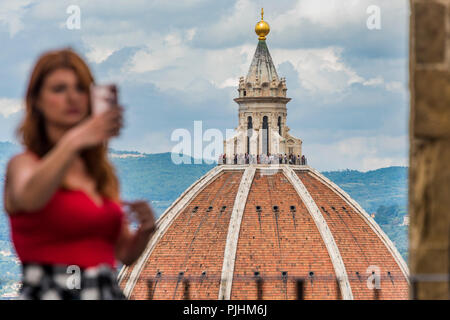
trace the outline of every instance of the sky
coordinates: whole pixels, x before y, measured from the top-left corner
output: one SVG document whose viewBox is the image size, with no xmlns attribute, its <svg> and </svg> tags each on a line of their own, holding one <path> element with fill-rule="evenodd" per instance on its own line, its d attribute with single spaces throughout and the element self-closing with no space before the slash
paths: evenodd
<svg viewBox="0 0 450 320">
<path fill-rule="evenodd" d="M 125 109 L 125 124 L 121 136 L 111 140 L 110 148 L 151 153 L 171 152 L 178 141 L 170 141 L 175 129 L 186 129 L 193 133 L 195 121 L 202 121 L 202 130 L 218 129 L 225 135 L 225 129 L 235 129 L 238 124 L 238 105 L 232 100 L 238 96 L 237 88 L 239 77 L 246 75 L 258 41 L 254 28 L 264 7 L 264 18 L 272 29 L 266 41 L 279 75 L 286 78 L 289 98 L 287 124 L 292 135 L 303 140 L 303 151 L 310 165 L 322 171 L 348 169 L 366 171 L 389 166 L 408 166 L 408 122 L 409 102 L 408 79 L 408 42 L 409 4 L 407 0 L 233 0 L 225 1 L 203 0 L 94 0 L 1 0 L 0 5 L 0 141 L 17 142 L 13 132 L 23 118 L 23 98 L 30 73 L 39 55 L 48 50 L 71 46 L 86 60 L 98 83 L 117 83 L 120 91 L 120 100 Z M 379 8 L 379 29 L 368 29 L 367 22 L 373 15 L 372 6 Z M 74 13 L 70 7 L 75 5 L 79 10 L 79 28 L 69 28 Z"/>
</svg>

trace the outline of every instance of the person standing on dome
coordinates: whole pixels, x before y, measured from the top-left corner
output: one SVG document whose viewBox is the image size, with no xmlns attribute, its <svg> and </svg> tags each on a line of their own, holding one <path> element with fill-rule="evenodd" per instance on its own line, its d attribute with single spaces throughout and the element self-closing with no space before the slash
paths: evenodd
<svg viewBox="0 0 450 320">
<path fill-rule="evenodd" d="M 70 48 L 46 52 L 40 56 L 31 74 L 25 98 L 25 117 L 16 132 L 26 150 L 10 159 L 7 166 L 4 190 L 4 207 L 10 219 L 12 241 L 22 265 L 22 284 L 18 299 L 126 299 L 117 282 L 116 261 L 129 265 L 136 261 L 144 250 L 156 227 L 153 209 L 144 201 L 127 202 L 120 199 L 119 182 L 114 169 L 107 157 L 109 139 L 118 135 L 122 127 L 123 107 L 115 105 L 100 113 L 93 113 L 90 95 L 90 87 L 94 80 L 89 68 L 82 58 Z M 122 206 L 128 206 L 135 215 L 129 217 L 140 224 L 136 231 L 131 231 Z"/>
</svg>

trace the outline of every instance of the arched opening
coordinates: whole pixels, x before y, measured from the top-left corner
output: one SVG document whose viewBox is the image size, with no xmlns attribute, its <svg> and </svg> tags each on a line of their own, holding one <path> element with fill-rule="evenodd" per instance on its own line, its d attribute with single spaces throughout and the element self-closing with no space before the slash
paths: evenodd
<svg viewBox="0 0 450 320">
<path fill-rule="evenodd" d="M 281 121 L 281 116 L 279 116 L 278 119 L 278 125 L 279 131 L 279 135 L 282 136 L 282 132 Z"/>
<path fill-rule="evenodd" d="M 269 143 L 268 137 L 269 139 L 268 128 L 268 118 L 269 117 L 265 116 L 263 118 L 263 123 L 262 130 L 263 128 L 262 143 L 262 153 L 268 155 Z"/>
</svg>

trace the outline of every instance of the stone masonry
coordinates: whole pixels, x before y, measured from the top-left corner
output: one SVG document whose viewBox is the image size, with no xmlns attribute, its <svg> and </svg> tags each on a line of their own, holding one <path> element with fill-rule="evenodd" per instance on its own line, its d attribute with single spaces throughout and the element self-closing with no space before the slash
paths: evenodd
<svg viewBox="0 0 450 320">
<path fill-rule="evenodd" d="M 450 0 L 411 0 L 410 35 L 410 80 L 411 102 L 410 135 L 410 173 L 409 200 L 410 222 L 410 258 L 409 262 L 412 280 L 411 298 L 424 299 L 450 299 L 449 275 L 450 195 Z"/>
</svg>

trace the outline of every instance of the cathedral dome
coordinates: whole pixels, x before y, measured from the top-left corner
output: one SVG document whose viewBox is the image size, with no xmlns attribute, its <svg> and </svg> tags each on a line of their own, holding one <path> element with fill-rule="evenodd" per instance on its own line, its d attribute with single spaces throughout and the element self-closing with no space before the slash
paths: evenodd
<svg viewBox="0 0 450 320">
<path fill-rule="evenodd" d="M 164 213 L 158 221 L 158 227 L 145 252 L 136 263 L 121 270 L 119 280 L 125 294 L 131 299 L 182 299 L 185 295 L 185 282 L 189 281 L 189 298 L 197 299 L 296 299 L 296 280 L 304 279 L 304 299 L 408 299 L 408 272 L 406 264 L 392 243 L 376 223 L 360 206 L 335 184 L 309 166 L 283 165 L 221 165 L 214 168 L 188 188 Z M 372 288 L 367 284 L 374 273 L 379 277 L 379 288 Z M 258 294 L 258 278 L 263 280 Z"/>
</svg>

